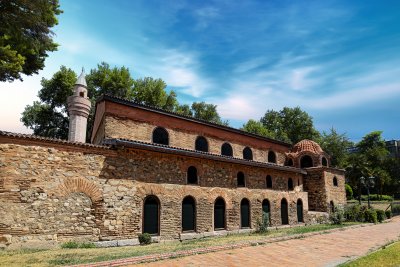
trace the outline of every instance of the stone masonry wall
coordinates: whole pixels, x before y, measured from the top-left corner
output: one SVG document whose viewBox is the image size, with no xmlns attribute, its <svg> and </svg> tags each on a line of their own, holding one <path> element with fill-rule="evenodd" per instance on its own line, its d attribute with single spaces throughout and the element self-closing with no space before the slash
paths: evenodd
<svg viewBox="0 0 400 267">
<path fill-rule="evenodd" d="M 110 116 L 106 116 L 105 123 L 105 138 L 123 138 L 131 140 L 136 140 L 151 143 L 153 130 L 158 126 L 150 123 L 136 121 L 129 119 L 123 119 Z M 195 141 L 199 134 L 194 132 L 184 131 L 180 129 L 166 128 L 169 134 L 169 141 L 171 146 L 194 150 L 195 148 Z M 243 158 L 243 149 L 248 145 L 244 143 L 238 143 L 234 141 L 219 139 L 213 136 L 202 135 L 207 139 L 209 147 L 209 152 L 215 154 L 221 154 L 221 147 L 223 143 L 228 142 L 231 144 L 233 151 L 233 156 L 237 158 Z M 251 147 L 253 154 L 253 160 L 261 162 L 267 162 L 268 154 L 269 150 L 264 148 L 255 147 Z M 272 150 L 276 155 L 277 164 L 284 165 L 286 159 L 284 152 Z"/>
<path fill-rule="evenodd" d="M 240 224 L 239 202 L 244 198 L 249 198 L 251 205 L 251 226 L 255 227 L 256 219 L 261 217 L 261 204 L 264 199 L 270 199 L 272 215 L 271 221 L 273 225 L 280 225 L 280 201 L 285 197 L 289 204 L 289 219 L 291 224 L 297 222 L 296 205 L 297 199 L 302 199 L 306 221 L 308 206 L 307 193 L 302 191 L 302 175 L 287 172 L 227 163 L 140 150 L 117 150 L 84 148 L 76 149 L 71 145 L 56 145 L 45 143 L 33 147 L 27 140 L 25 145 L 0 143 L 0 235 L 11 235 L 14 243 L 36 240 L 49 241 L 61 241 L 73 239 L 86 240 L 109 240 L 133 238 L 142 232 L 142 213 L 143 201 L 147 195 L 157 195 L 161 204 L 161 215 L 160 235 L 162 239 L 177 239 L 181 231 L 181 204 L 184 197 L 190 195 L 195 198 L 197 207 L 197 232 L 213 231 L 213 203 L 217 197 L 223 197 L 226 203 L 227 225 L 228 230 L 238 229 Z M 186 185 L 186 169 L 193 164 L 199 171 L 199 185 Z M 239 170 L 245 172 L 247 188 L 236 188 L 236 174 Z M 273 190 L 265 188 L 265 178 L 268 173 L 273 177 Z M 296 186 L 293 191 L 287 191 L 287 180 L 291 176 Z"/>
<path fill-rule="evenodd" d="M 310 210 L 321 211 L 330 211 L 330 203 L 332 200 L 335 206 L 342 206 L 346 204 L 345 183 L 344 172 L 341 170 L 323 167 L 319 167 L 315 168 L 308 168 L 306 173 L 308 173 L 304 179 L 304 190 L 308 192 L 309 208 Z M 333 181 L 333 177 L 336 177 L 338 182 L 338 186 L 334 186 Z"/>
</svg>

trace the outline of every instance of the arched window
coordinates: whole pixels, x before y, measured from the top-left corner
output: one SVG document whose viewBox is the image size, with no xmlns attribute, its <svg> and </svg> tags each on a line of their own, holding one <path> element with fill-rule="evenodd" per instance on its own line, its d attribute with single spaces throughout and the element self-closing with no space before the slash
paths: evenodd
<svg viewBox="0 0 400 267">
<path fill-rule="evenodd" d="M 218 230 L 225 229 L 225 201 L 221 198 L 220 197 L 216 199 L 214 206 L 214 230 Z"/>
<path fill-rule="evenodd" d="M 241 223 L 241 228 L 249 228 L 250 226 L 250 204 L 248 199 L 244 198 L 244 200 L 243 198 L 240 205 Z"/>
<path fill-rule="evenodd" d="M 301 168 L 306 168 L 313 167 L 313 162 L 312 158 L 308 155 L 306 155 L 301 158 L 301 164 L 300 162 Z"/>
<path fill-rule="evenodd" d="M 237 175 L 237 187 L 245 187 L 245 177 L 243 172 L 238 172 Z"/>
<path fill-rule="evenodd" d="M 195 145 L 195 150 L 201 151 L 203 152 L 207 152 L 209 151 L 208 144 L 208 143 L 205 137 L 201 136 L 199 136 L 196 138 Z"/>
<path fill-rule="evenodd" d="M 328 165 L 327 160 L 325 157 L 322 157 L 322 164 L 323 166 L 327 166 Z"/>
<path fill-rule="evenodd" d="M 221 155 L 230 156 L 232 157 L 233 155 L 233 151 L 231 145 L 228 143 L 224 143 L 221 148 Z"/>
<path fill-rule="evenodd" d="M 268 188 L 272 188 L 272 177 L 269 175 L 267 175 L 266 178 L 266 187 Z"/>
<path fill-rule="evenodd" d="M 267 220 L 268 222 L 269 225 L 271 221 L 270 204 L 270 203 L 268 199 L 264 199 L 262 203 L 263 219 L 263 220 Z"/>
<path fill-rule="evenodd" d="M 252 151 L 249 147 L 245 147 L 243 150 L 243 159 L 252 160 L 253 160 L 253 156 Z"/>
<path fill-rule="evenodd" d="M 289 158 L 286 163 L 286 166 L 293 166 L 293 160 L 290 158 Z"/>
<path fill-rule="evenodd" d="M 303 215 L 303 204 L 301 199 L 298 199 L 297 204 L 297 218 L 298 222 L 304 222 Z"/>
<path fill-rule="evenodd" d="M 159 233 L 159 228 L 160 210 L 160 206 L 158 198 L 152 195 L 147 197 L 144 201 L 143 214 L 143 233 L 148 233 L 154 235 L 158 235 Z"/>
<path fill-rule="evenodd" d="M 337 187 L 338 185 L 338 181 L 336 176 L 334 176 L 333 181 L 333 185 Z"/>
<path fill-rule="evenodd" d="M 194 198 L 190 196 L 187 196 L 183 199 L 182 204 L 182 231 L 195 231 L 196 217 L 196 207 Z"/>
<path fill-rule="evenodd" d="M 286 199 L 284 197 L 281 201 L 281 220 L 283 225 L 288 224 L 289 224 L 288 213 L 288 203 Z"/>
<path fill-rule="evenodd" d="M 268 162 L 272 163 L 276 163 L 276 156 L 275 152 L 271 151 L 269 151 L 268 154 Z"/>
<path fill-rule="evenodd" d="M 168 133 L 165 129 L 161 127 L 157 127 L 153 132 L 153 137 L 152 135 L 153 143 L 154 143 L 166 145 L 169 145 L 169 138 Z"/>
<path fill-rule="evenodd" d="M 197 184 L 198 182 L 197 170 L 194 166 L 190 166 L 188 169 L 187 174 L 187 183 L 190 184 Z"/>
<path fill-rule="evenodd" d="M 333 201 L 330 201 L 330 212 L 332 212 L 332 214 L 335 210 L 335 206 Z"/>
<path fill-rule="evenodd" d="M 288 190 L 293 190 L 294 188 L 293 184 L 293 180 L 294 179 L 290 178 L 288 180 Z"/>
</svg>

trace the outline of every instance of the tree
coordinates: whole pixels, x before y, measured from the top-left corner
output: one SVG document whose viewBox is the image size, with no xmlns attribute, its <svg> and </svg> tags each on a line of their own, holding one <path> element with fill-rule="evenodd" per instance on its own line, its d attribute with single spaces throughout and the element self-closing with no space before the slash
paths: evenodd
<svg viewBox="0 0 400 267">
<path fill-rule="evenodd" d="M 250 119 L 247 123 L 243 125 L 242 130 L 246 131 L 247 132 L 271 138 L 275 138 L 274 134 L 268 131 L 260 121 L 256 121 L 252 119 Z"/>
<path fill-rule="evenodd" d="M 75 72 L 63 66 L 61 66 L 59 71 L 56 72 L 50 80 L 42 78 L 41 82 L 42 88 L 39 92 L 38 96 L 41 101 L 36 101 L 31 105 L 26 106 L 22 116 L 21 120 L 25 126 L 33 130 L 33 134 L 48 137 L 66 139 L 68 136 L 68 122 L 69 124 L 67 113 L 67 97 L 73 94 L 73 86 L 77 78 Z"/>
<path fill-rule="evenodd" d="M 332 166 L 342 168 L 345 166 L 346 159 L 348 155 L 348 148 L 352 147 L 353 143 L 349 140 L 345 133 L 341 134 L 337 133 L 337 131 L 333 128 L 331 128 L 329 133 L 323 132 L 321 138 L 320 144 L 322 149 L 332 157 L 330 161 Z"/>
<path fill-rule="evenodd" d="M 56 16 L 63 12 L 59 8 L 58 0 L 38 0 L 34 1 L 26 0 L 2 0 L 0 3 L 0 81 L 12 81 L 16 79 L 21 79 L 21 74 L 31 75 L 44 68 L 44 63 L 45 59 L 48 55 L 47 53 L 57 50 L 57 44 L 52 41 L 53 32 L 49 29 L 58 24 Z"/>
<path fill-rule="evenodd" d="M 208 104 L 204 102 L 194 102 L 191 107 L 192 113 L 194 118 L 205 120 L 209 122 L 215 123 L 228 126 L 227 125 L 229 124 L 228 121 L 222 121 L 217 111 L 217 106 L 212 104 Z"/>
<path fill-rule="evenodd" d="M 150 77 L 146 77 L 142 79 L 138 79 L 134 81 L 133 98 L 136 102 L 147 105 L 160 108 L 169 111 L 173 111 L 177 105 L 176 93 L 174 91 L 166 92 L 167 85 L 163 80 L 159 79 L 154 79 Z"/>
<path fill-rule="evenodd" d="M 277 112 L 278 111 L 269 110 L 265 113 L 264 117 L 261 118 L 261 122 L 268 131 L 274 133 L 276 139 L 289 142 L 296 143 L 304 139 L 308 139 L 316 141 L 319 141 L 320 135 L 318 131 L 314 128 L 313 121 L 312 117 L 307 113 L 303 111 L 298 107 L 292 108 L 284 107 L 281 111 Z"/>
<path fill-rule="evenodd" d="M 166 85 L 164 81 L 160 79 L 155 79 L 148 77 L 135 80 L 132 78 L 128 68 L 124 67 L 115 67 L 111 68 L 107 63 L 102 62 L 86 76 L 88 91 L 88 96 L 93 104 L 88 119 L 87 136 L 87 140 L 90 140 L 93 124 L 96 99 L 102 94 L 106 94 L 138 102 L 139 103 L 152 106 L 186 115 L 216 123 L 228 125 L 222 121 L 214 105 L 203 102 L 197 103 L 193 103 L 191 107 L 186 104 L 181 106 L 178 102 L 174 91 L 166 92 Z M 54 74 L 52 78 L 48 80 L 43 78 L 41 82 L 42 87 L 38 94 L 40 101 L 37 101 L 32 104 L 27 106 L 22 114 L 21 120 L 25 126 L 33 130 L 35 135 L 63 139 L 67 139 L 69 122 L 68 118 L 67 101 L 68 96 L 73 95 L 73 87 L 77 77 L 76 73 L 62 65 L 59 70 Z"/>
</svg>

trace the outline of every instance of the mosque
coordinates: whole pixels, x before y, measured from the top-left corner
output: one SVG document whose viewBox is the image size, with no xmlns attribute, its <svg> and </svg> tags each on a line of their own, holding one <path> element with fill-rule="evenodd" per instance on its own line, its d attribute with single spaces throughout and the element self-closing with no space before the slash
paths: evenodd
<svg viewBox="0 0 400 267">
<path fill-rule="evenodd" d="M 317 143 L 306 139 L 294 145 L 231 128 L 107 95 L 103 95 L 95 104 L 95 118 L 90 143 L 86 143 L 87 120 L 91 106 L 87 93 L 85 78 L 83 72 L 74 86 L 74 94 L 67 99 L 70 118 L 69 141 L 0 131 L 0 246 L 17 246 L 23 244 L 56 244 L 70 240 L 95 242 L 99 245 L 110 246 L 134 245 L 138 243 L 137 236 L 142 233 L 151 233 L 154 241 L 183 240 L 208 236 L 254 231 L 262 218 L 268 218 L 270 226 L 306 224 L 315 223 L 336 207 L 346 204 L 344 171 L 330 167 L 330 158 Z"/>
</svg>

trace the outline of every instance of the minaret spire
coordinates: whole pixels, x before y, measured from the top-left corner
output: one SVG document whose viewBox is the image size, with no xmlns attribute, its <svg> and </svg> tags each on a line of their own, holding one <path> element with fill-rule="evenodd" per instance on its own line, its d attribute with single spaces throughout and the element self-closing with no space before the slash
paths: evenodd
<svg viewBox="0 0 400 267">
<path fill-rule="evenodd" d="M 86 142 L 87 119 L 90 112 L 91 103 L 87 95 L 87 84 L 86 82 L 84 69 L 82 66 L 82 71 L 76 82 L 74 86 L 74 92 L 72 96 L 68 97 L 67 104 L 68 102 L 69 122 L 69 131 L 68 140 L 74 142 Z"/>
</svg>

